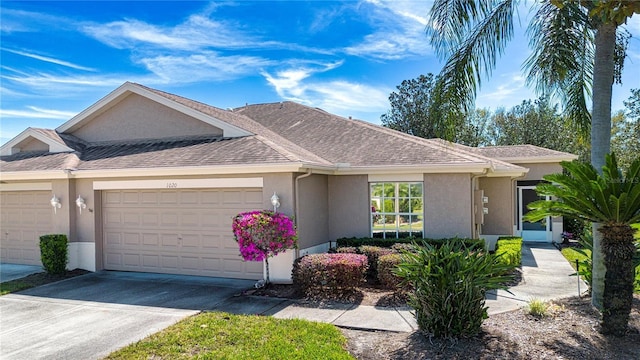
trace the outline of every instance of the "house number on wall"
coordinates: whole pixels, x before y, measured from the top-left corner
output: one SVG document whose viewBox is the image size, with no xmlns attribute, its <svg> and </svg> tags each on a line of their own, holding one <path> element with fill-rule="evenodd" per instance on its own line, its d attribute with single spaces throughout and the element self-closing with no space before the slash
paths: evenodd
<svg viewBox="0 0 640 360">
<path fill-rule="evenodd" d="M 168 182 L 166 186 L 168 188 L 178 188 L 178 183 L 176 182 Z"/>
</svg>

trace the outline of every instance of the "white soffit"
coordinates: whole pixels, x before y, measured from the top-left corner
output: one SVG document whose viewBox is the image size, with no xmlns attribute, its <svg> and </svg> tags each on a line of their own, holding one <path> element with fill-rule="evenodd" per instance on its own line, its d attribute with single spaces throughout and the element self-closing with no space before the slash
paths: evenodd
<svg viewBox="0 0 640 360">
<path fill-rule="evenodd" d="M 424 179 L 424 174 L 417 173 L 415 174 L 368 174 L 368 182 L 422 182 Z"/>
<path fill-rule="evenodd" d="M 134 93 L 161 104 L 211 125 L 223 130 L 223 137 L 234 137 L 249 136 L 253 134 L 245 130 L 227 123 L 212 116 L 205 114 L 190 107 L 181 104 L 130 82 L 127 82 L 122 85 L 56 129 L 59 133 L 63 133 L 73 131 L 82 126 L 82 123 L 112 106 L 131 93 Z"/>
<path fill-rule="evenodd" d="M 114 190 L 137 189 L 184 189 L 207 188 L 263 188 L 263 177 L 253 177 L 251 178 L 227 178 L 205 179 L 178 179 L 144 180 L 116 181 L 93 181 L 93 190 Z"/>
</svg>

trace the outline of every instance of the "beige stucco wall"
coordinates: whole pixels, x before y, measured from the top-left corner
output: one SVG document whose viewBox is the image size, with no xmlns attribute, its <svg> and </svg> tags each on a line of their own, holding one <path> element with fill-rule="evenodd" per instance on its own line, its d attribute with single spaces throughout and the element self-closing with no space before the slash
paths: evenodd
<svg viewBox="0 0 640 360">
<path fill-rule="evenodd" d="M 425 237 L 430 238 L 444 238 L 456 236 L 461 237 L 472 237 L 472 231 L 471 202 L 472 204 L 471 174 L 424 174 L 424 193 L 425 201 L 424 205 L 425 211 Z"/>
<path fill-rule="evenodd" d="M 326 175 L 312 175 L 299 180 L 298 197 L 299 195 L 297 221 L 299 241 L 299 247 L 302 249 L 325 243 L 329 241 L 329 216 L 328 193 L 328 180 Z"/>
<path fill-rule="evenodd" d="M 328 176 L 329 210 L 329 237 L 332 241 L 338 238 L 345 237 L 366 237 L 370 236 L 370 206 L 369 201 L 368 178 L 366 175 L 352 175 L 348 176 Z"/>
<path fill-rule="evenodd" d="M 21 152 L 36 151 L 49 151 L 49 145 L 44 143 L 41 141 L 37 139 L 32 137 L 28 137 L 17 145 L 17 146 L 13 148 L 19 148 Z"/>
<path fill-rule="evenodd" d="M 484 205 L 489 209 L 489 213 L 484 216 L 484 224 L 482 228 L 482 234 L 507 235 L 513 233 L 513 210 L 514 202 L 511 178 L 503 177 L 505 178 L 479 178 L 479 188 L 484 191 L 484 196 L 489 197 L 489 203 Z"/>
<path fill-rule="evenodd" d="M 74 135 L 88 142 L 95 142 L 121 140 L 152 139 L 184 136 L 207 135 L 222 136 L 222 130 L 212 126 L 158 103 L 145 98 L 136 94 L 131 94 L 109 109 L 98 115 L 85 125 L 73 132 Z"/>
<path fill-rule="evenodd" d="M 541 180 L 544 175 L 555 173 L 562 173 L 562 167 L 557 163 L 529 163 L 523 164 L 517 163 L 514 165 L 518 165 L 529 169 L 529 171 L 525 177 L 517 179 L 520 180 Z"/>
</svg>

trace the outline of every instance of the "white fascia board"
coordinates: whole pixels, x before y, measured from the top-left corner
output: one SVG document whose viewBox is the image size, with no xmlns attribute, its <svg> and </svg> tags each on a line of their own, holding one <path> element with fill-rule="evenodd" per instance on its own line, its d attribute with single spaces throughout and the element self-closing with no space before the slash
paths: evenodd
<svg viewBox="0 0 640 360">
<path fill-rule="evenodd" d="M 61 170 L 50 170 L 48 171 L 28 171 L 8 172 L 0 171 L 0 181 L 37 180 L 44 180 L 65 179 L 70 178 L 68 174 Z"/>
<path fill-rule="evenodd" d="M 61 133 L 75 130 L 84 120 L 101 111 L 102 109 L 132 93 L 136 94 L 190 116 L 218 128 L 223 129 L 223 137 L 234 137 L 249 136 L 254 134 L 218 119 L 159 95 L 153 92 L 138 86 L 132 83 L 127 82 L 122 85 L 59 127 L 56 130 Z"/>
<path fill-rule="evenodd" d="M 52 153 L 69 152 L 73 152 L 74 150 L 56 141 L 29 127 L 23 131 L 15 137 L 0 147 L 0 156 L 8 156 L 13 154 L 12 149 L 14 147 L 29 137 L 32 137 L 48 145 L 49 145 L 49 152 Z"/>
<path fill-rule="evenodd" d="M 559 163 L 562 161 L 571 161 L 579 158 L 576 154 L 571 156 L 556 156 L 534 157 L 529 157 L 507 158 L 496 158 L 496 159 L 514 164 L 519 163 L 517 164 L 532 163 Z"/>
<path fill-rule="evenodd" d="M 153 168 L 127 169 L 95 170 L 78 170 L 70 172 L 73 178 L 111 178 L 134 177 L 163 176 L 161 177 L 174 176 L 178 176 L 182 177 L 187 176 L 214 175 L 248 174 L 259 173 L 286 173 L 303 171 L 301 163 L 293 164 L 249 165 L 239 166 L 235 165 L 231 166 L 191 167 Z"/>
<path fill-rule="evenodd" d="M 43 191 L 52 190 L 52 182 L 31 182 L 29 183 L 4 183 L 0 184 L 0 191 Z"/>
<path fill-rule="evenodd" d="M 248 177 L 246 178 L 219 178 L 197 179 L 168 178 L 164 179 L 112 181 L 93 181 L 93 190 L 112 190 L 135 189 L 190 189 L 213 188 L 263 188 L 263 177 Z"/>
<path fill-rule="evenodd" d="M 429 173 L 433 174 L 438 173 L 484 173 L 489 168 L 489 164 L 477 164 L 473 165 L 465 164 L 444 164 L 438 165 L 388 166 L 377 166 L 355 167 L 338 167 L 335 171 L 334 175 L 371 175 L 378 174 L 382 175 L 389 174 L 404 174 Z"/>
</svg>

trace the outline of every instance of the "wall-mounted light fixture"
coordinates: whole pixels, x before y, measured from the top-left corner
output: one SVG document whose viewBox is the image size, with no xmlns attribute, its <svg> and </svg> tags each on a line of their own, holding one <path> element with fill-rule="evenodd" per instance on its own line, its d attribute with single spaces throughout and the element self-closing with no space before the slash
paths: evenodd
<svg viewBox="0 0 640 360">
<path fill-rule="evenodd" d="M 51 205 L 54 209 L 54 213 L 58 214 L 57 213 L 57 209 L 61 208 L 62 206 L 62 205 L 59 198 L 55 195 L 51 198 L 50 203 Z"/>
<path fill-rule="evenodd" d="M 274 209 L 274 212 L 277 212 L 277 208 L 280 207 L 280 203 L 279 198 L 275 192 L 274 193 L 270 200 L 271 200 L 271 203 Z"/>
<path fill-rule="evenodd" d="M 83 209 L 86 209 L 87 205 L 86 204 L 85 199 L 84 199 L 79 195 L 75 202 L 76 202 L 76 205 L 79 209 L 81 215 Z"/>
</svg>

